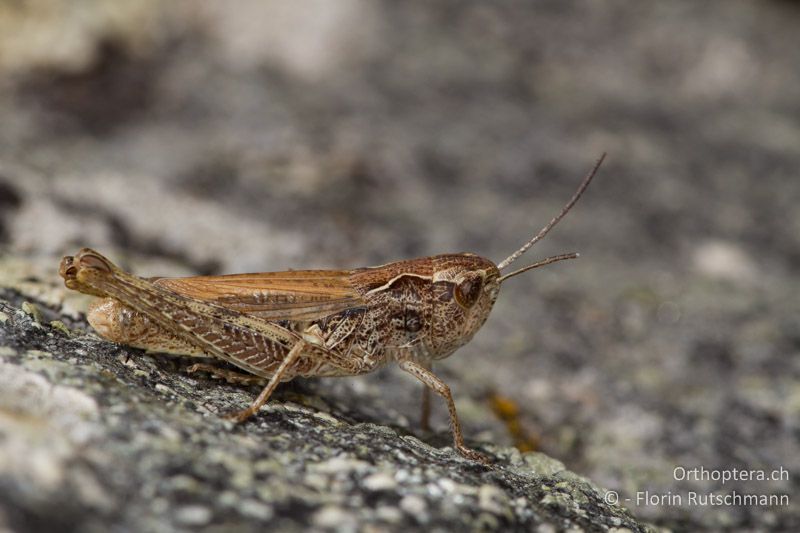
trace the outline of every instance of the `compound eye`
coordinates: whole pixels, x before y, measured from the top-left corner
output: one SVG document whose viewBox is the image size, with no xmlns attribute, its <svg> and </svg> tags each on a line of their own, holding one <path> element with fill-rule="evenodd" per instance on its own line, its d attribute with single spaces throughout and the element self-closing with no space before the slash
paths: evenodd
<svg viewBox="0 0 800 533">
<path fill-rule="evenodd" d="M 469 278 L 459 283 L 455 288 L 454 293 L 456 301 L 464 308 L 469 308 L 473 306 L 477 300 L 480 294 L 482 286 L 482 280 L 479 276 L 473 278 Z"/>
</svg>

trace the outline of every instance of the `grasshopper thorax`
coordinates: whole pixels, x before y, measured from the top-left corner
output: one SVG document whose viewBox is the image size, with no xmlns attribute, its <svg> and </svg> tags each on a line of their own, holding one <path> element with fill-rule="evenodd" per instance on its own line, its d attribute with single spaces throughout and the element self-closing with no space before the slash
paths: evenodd
<svg viewBox="0 0 800 533">
<path fill-rule="evenodd" d="M 472 338 L 486 320 L 498 294 L 500 273 L 493 262 L 473 254 L 463 253 L 441 255 L 397 262 L 353 272 L 353 282 L 383 326 L 385 345 L 395 357 L 410 357 L 421 360 L 440 359 L 449 355 Z"/>
</svg>

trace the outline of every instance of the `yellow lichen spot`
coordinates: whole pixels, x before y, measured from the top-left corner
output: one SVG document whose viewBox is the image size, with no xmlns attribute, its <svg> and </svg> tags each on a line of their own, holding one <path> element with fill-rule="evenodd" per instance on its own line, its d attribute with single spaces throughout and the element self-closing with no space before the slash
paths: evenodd
<svg viewBox="0 0 800 533">
<path fill-rule="evenodd" d="M 538 450 L 539 441 L 538 437 L 532 434 L 523 427 L 520 420 L 520 410 L 518 405 L 514 400 L 496 393 L 491 393 L 488 399 L 490 407 L 492 410 L 505 425 L 514 442 L 514 446 L 521 452 L 528 452 Z"/>
<path fill-rule="evenodd" d="M 67 326 L 63 322 L 59 320 L 54 320 L 50 322 L 50 326 L 55 329 L 61 332 L 67 336 L 71 336 L 71 332 Z"/>
<path fill-rule="evenodd" d="M 41 312 L 37 306 L 29 301 L 24 301 L 21 306 L 22 311 L 31 316 L 33 320 L 37 323 L 42 324 L 42 316 Z"/>
</svg>

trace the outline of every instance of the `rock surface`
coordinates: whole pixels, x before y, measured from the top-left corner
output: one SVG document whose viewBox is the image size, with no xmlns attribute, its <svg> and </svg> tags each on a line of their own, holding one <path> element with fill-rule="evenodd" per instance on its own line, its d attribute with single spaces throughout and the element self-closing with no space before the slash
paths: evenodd
<svg viewBox="0 0 800 533">
<path fill-rule="evenodd" d="M 255 392 L 182 372 L 179 360 L 155 357 L 102 341 L 82 330 L 86 325 L 28 303 L 22 310 L 19 297 L 7 291 L 0 303 L 0 525 L 19 531 L 79 531 L 194 529 L 237 531 L 272 529 L 281 531 L 328 530 L 433 530 L 562 529 L 574 527 L 587 531 L 644 531 L 648 529 L 622 508 L 604 503 L 604 491 L 540 452 L 520 454 L 515 448 L 484 447 L 497 461 L 489 467 L 463 460 L 450 449 L 437 449 L 413 436 L 405 429 L 376 424 L 336 405 L 337 400 L 282 389 L 254 421 L 237 427 L 218 415 L 244 406 Z"/>
<path fill-rule="evenodd" d="M 724 0 L 653 2 L 550 0 L 493 3 L 444 0 L 421 3 L 361 0 L 239 0 L 235 11 L 214 0 L 85 0 L 0 2 L 0 277 L 16 310 L 24 299 L 41 305 L 44 324 L 58 318 L 80 332 L 85 301 L 61 288 L 54 271 L 61 256 L 90 245 L 139 275 L 172 275 L 315 268 L 348 268 L 443 252 L 471 251 L 496 260 L 504 258 L 557 212 L 599 153 L 610 152 L 598 178 L 568 217 L 523 260 L 576 250 L 581 258 L 509 280 L 485 326 L 470 343 L 436 369 L 453 390 L 467 437 L 483 446 L 534 448 L 618 495 L 635 517 L 675 531 L 744 530 L 800 531 L 800 509 L 792 505 L 687 505 L 689 493 L 800 495 L 800 182 L 800 48 L 797 44 L 800 4 L 783 0 Z M 34 366 L 67 354 L 11 336 L 4 360 L 92 398 L 98 409 L 60 388 L 75 417 L 107 417 L 119 408 L 121 432 L 163 414 L 182 424 L 181 406 L 160 410 L 189 386 L 199 410 L 243 405 L 255 392 L 184 374 L 182 362 L 136 355 L 128 361 L 136 386 L 114 386 L 125 351 L 99 342 L 75 358 L 114 366 L 95 386 L 69 379 L 84 366 L 62 365 L 66 381 Z M 420 386 L 389 370 L 360 379 L 311 381 L 286 387 L 263 417 L 309 417 L 278 406 L 304 404 L 310 413 L 328 413 L 348 427 L 367 422 L 419 437 L 438 449 L 448 445 L 444 408 L 434 402 L 434 435 L 415 431 Z M 98 489 L 77 488 L 107 502 L 106 516 L 121 512 L 124 502 L 159 480 L 113 478 L 114 465 L 86 473 Z M 675 468 L 786 470 L 790 475 L 768 482 L 676 479 Z M 70 509 L 65 492 L 18 492 L 6 483 L 8 490 L 54 520 Z M 54 451 L 82 466 L 81 452 L 94 437 L 77 435 L 74 445 L 53 436 Z M 181 497 L 157 505 L 183 504 L 182 519 L 201 522 L 216 510 Z M 176 451 L 165 467 L 175 476 L 192 467 L 191 458 Z M 404 517 L 431 505 L 422 495 L 404 502 Z M 638 501 L 643 494 L 683 496 L 683 503 Z M 228 483 L 227 469 L 211 469 L 203 484 Z M 131 469 L 130 460 L 146 466 L 149 454 L 110 458 Z M 58 487 L 42 465 L 26 474 Z M 219 436 L 246 438 L 249 431 L 224 429 Z M 329 507 L 318 519 L 335 521 L 338 511 Z M 446 464 L 473 468 L 442 452 Z M 74 509 L 66 521 L 94 517 Z M 311 513 L 292 507 L 291 511 L 310 523 Z M 364 474 L 378 488 L 388 480 Z M 33 392 L 50 386 L 31 378 Z"/>
</svg>

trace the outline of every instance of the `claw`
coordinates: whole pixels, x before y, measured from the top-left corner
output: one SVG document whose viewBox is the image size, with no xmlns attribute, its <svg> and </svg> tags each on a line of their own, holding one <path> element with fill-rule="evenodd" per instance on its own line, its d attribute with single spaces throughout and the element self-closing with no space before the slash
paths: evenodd
<svg viewBox="0 0 800 533">
<path fill-rule="evenodd" d="M 493 461 L 490 457 L 486 455 L 471 449 L 464 447 L 458 447 L 457 450 L 459 454 L 468 459 L 481 463 L 485 465 L 491 465 Z"/>
<path fill-rule="evenodd" d="M 224 416 L 226 418 L 233 421 L 238 424 L 238 423 L 242 423 L 255 414 L 255 413 L 252 409 L 248 408 L 243 410 L 230 413 Z"/>
</svg>

